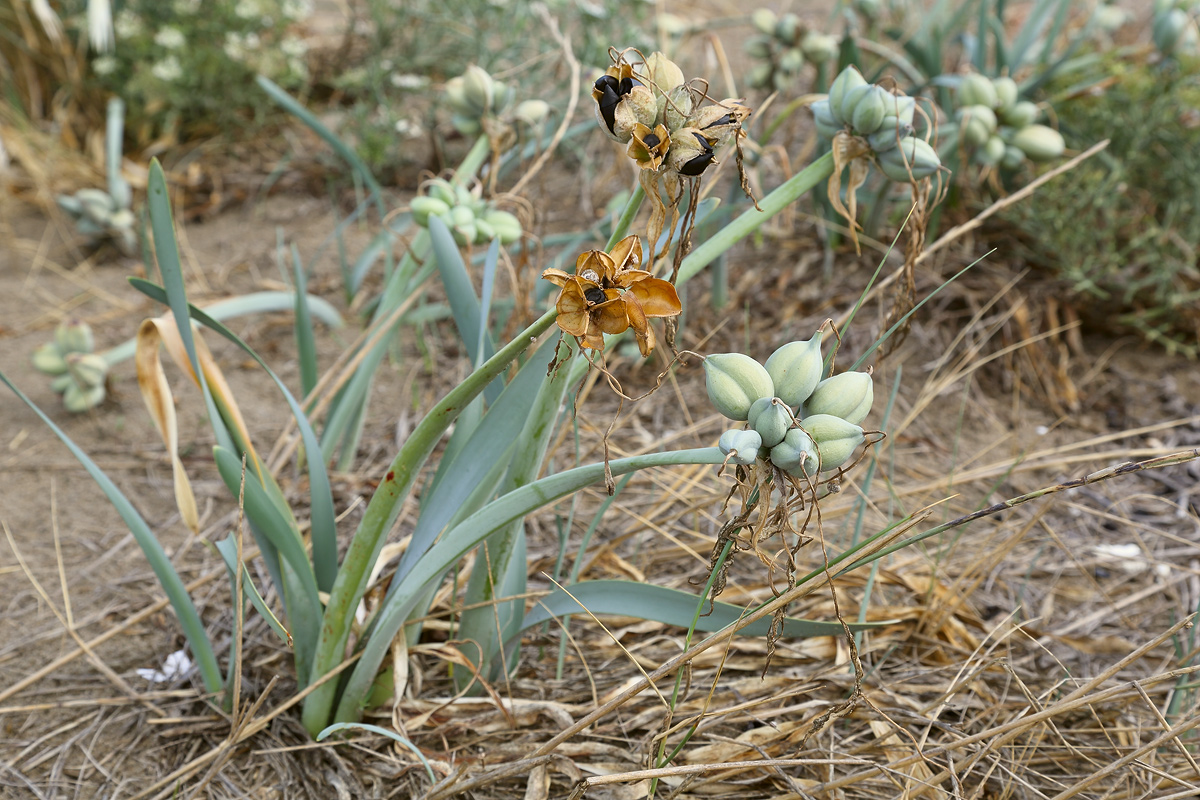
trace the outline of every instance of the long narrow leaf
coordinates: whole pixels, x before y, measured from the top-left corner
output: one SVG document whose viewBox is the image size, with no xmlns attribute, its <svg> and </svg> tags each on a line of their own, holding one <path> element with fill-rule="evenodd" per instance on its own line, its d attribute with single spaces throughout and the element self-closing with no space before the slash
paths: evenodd
<svg viewBox="0 0 1200 800">
<path fill-rule="evenodd" d="M 301 380 L 301 395 L 306 398 L 316 385 L 318 378 L 318 367 L 316 355 L 316 346 L 311 314 L 307 304 L 306 277 L 297 248 L 294 243 L 290 246 L 293 265 L 293 277 L 295 285 L 295 305 L 294 326 Z"/>
<path fill-rule="evenodd" d="M 343 693 L 335 715 L 335 721 L 355 721 L 362 711 L 362 706 L 390 644 L 420 596 L 426 583 L 440 575 L 460 558 L 496 531 L 545 505 L 603 479 L 605 475 L 605 464 L 596 463 L 548 476 L 500 497 L 447 532 L 417 565 L 418 574 L 429 577 L 425 582 L 409 581 L 379 613 L 374 634 L 366 644 Z M 651 467 L 690 464 L 722 464 L 725 458 L 718 448 L 712 447 L 662 453 L 653 453 L 610 461 L 609 466 L 613 476 Z"/>
<path fill-rule="evenodd" d="M 145 521 L 125 496 L 89 456 L 35 404 L 11 382 L 4 373 L 0 371 L 0 380 L 46 424 L 71 452 L 95 481 L 125 522 L 153 569 L 179 620 L 197 663 L 206 691 L 216 693 L 222 690 L 224 681 L 204 625 L 181 580 L 158 540 Z"/>
<path fill-rule="evenodd" d="M 520 626 L 524 630 L 556 617 L 585 613 L 616 615 L 651 620 L 686 629 L 691 625 L 699 599 L 695 594 L 656 585 L 619 580 L 598 580 L 584 582 L 555 590 L 537 601 Z M 795 638 L 841 635 L 844 631 L 840 622 L 813 621 L 786 617 L 782 631 L 782 637 Z M 722 602 L 715 602 L 710 613 L 700 617 L 695 629 L 705 632 L 715 632 L 737 621 L 746 612 L 741 607 Z M 767 636 L 772 620 L 765 617 L 738 632 L 747 636 Z M 861 623 L 848 623 L 852 631 L 887 626 L 896 620 Z"/>
</svg>

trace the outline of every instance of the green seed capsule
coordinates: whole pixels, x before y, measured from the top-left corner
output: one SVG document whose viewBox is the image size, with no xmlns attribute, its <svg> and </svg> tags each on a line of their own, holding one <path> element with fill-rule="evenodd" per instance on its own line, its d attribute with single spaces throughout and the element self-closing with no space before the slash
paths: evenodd
<svg viewBox="0 0 1200 800">
<path fill-rule="evenodd" d="M 493 230 L 503 244 L 508 244 L 520 240 L 522 233 L 522 228 L 519 219 L 511 213 L 501 210 L 489 210 L 484 214 L 484 219 Z"/>
<path fill-rule="evenodd" d="M 893 149 L 898 146 L 900 141 L 912 135 L 913 131 L 912 125 L 895 116 L 889 115 L 884 117 L 879 129 L 867 138 L 873 152 L 880 153 Z"/>
<path fill-rule="evenodd" d="M 730 463 L 746 466 L 753 464 L 762 445 L 761 436 L 754 430 L 730 430 L 721 435 L 718 446 L 724 455 L 731 456 Z"/>
<path fill-rule="evenodd" d="M 755 28 L 764 34 L 773 36 L 777 22 L 777 17 L 770 9 L 764 8 L 757 8 L 751 15 L 751 21 Z"/>
<path fill-rule="evenodd" d="M 998 104 L 999 99 L 995 88 L 991 80 L 985 76 L 977 73 L 971 73 L 963 76 L 958 89 L 959 106 L 983 105 L 994 109 Z"/>
<path fill-rule="evenodd" d="M 780 67 L 782 71 L 791 75 L 799 72 L 803 67 L 805 62 L 803 53 L 798 47 L 790 47 L 784 51 L 780 58 Z"/>
<path fill-rule="evenodd" d="M 1024 128 L 1036 122 L 1040 112 L 1036 104 L 1030 101 L 1019 101 L 1010 108 L 1002 112 L 1001 116 L 1005 124 L 1018 129 Z"/>
<path fill-rule="evenodd" d="M 1005 76 L 993 79 L 992 84 L 997 96 L 997 108 L 1003 110 L 1011 108 L 1018 101 L 1019 90 L 1018 86 L 1014 80 L 1010 77 Z"/>
<path fill-rule="evenodd" d="M 91 353 L 94 349 L 94 336 L 90 327 L 86 322 L 76 319 L 68 319 L 55 328 L 54 339 L 55 343 L 60 353 Z"/>
<path fill-rule="evenodd" d="M 67 364 L 55 342 L 48 342 L 36 348 L 33 353 L 31 359 L 34 366 L 38 371 L 50 375 L 60 375 L 67 371 Z"/>
<path fill-rule="evenodd" d="M 106 395 L 105 385 L 101 384 L 93 387 L 82 388 L 73 382 L 65 389 L 63 396 L 64 407 L 71 413 L 80 413 L 97 406 L 102 403 Z"/>
<path fill-rule="evenodd" d="M 911 169 L 912 179 L 919 180 L 928 177 L 939 170 L 941 163 L 935 150 L 924 140 L 914 137 L 903 138 L 897 147 L 891 150 L 877 154 L 877 163 L 886 176 L 896 182 L 910 182 L 909 172 Z"/>
<path fill-rule="evenodd" d="M 889 105 L 888 101 L 891 97 L 890 93 L 878 85 L 873 85 L 866 95 L 855 107 L 851 122 L 854 129 L 860 136 L 867 136 L 879 130 Z"/>
<path fill-rule="evenodd" d="M 410 206 L 414 221 L 422 227 L 427 227 L 429 215 L 440 216 L 449 212 L 450 206 L 441 200 L 434 197 L 421 196 L 413 198 Z"/>
<path fill-rule="evenodd" d="M 866 80 L 852 64 L 846 67 L 837 77 L 830 86 L 828 100 L 831 110 L 838 122 L 845 124 L 849 120 L 842 116 L 840 111 L 844 98 L 849 91 L 855 88 L 867 85 Z"/>
<path fill-rule="evenodd" d="M 821 381 L 805 404 L 804 410 L 805 420 L 811 415 L 833 415 L 856 425 L 862 422 L 869 412 L 873 401 L 873 383 L 870 375 L 864 372 L 845 372 Z M 801 424 L 807 425 L 806 421 Z"/>
<path fill-rule="evenodd" d="M 470 112 L 477 117 L 489 112 L 491 109 L 495 92 L 495 81 L 486 71 L 477 65 L 471 64 L 463 75 L 463 95 Z"/>
<path fill-rule="evenodd" d="M 756 36 L 747 40 L 744 46 L 745 52 L 754 59 L 765 59 L 770 57 L 772 50 L 772 38 L 769 36 Z"/>
<path fill-rule="evenodd" d="M 65 357 L 68 372 L 75 383 L 82 388 L 88 388 L 102 386 L 105 382 L 109 366 L 107 361 L 100 355 L 91 353 L 87 354 L 71 353 Z"/>
<path fill-rule="evenodd" d="M 855 450 L 864 440 L 863 432 L 860 427 L 836 416 L 825 414 L 819 414 L 804 418 L 801 423 L 814 442 L 820 454 L 820 471 L 825 472 L 839 468 L 850 460 Z"/>
<path fill-rule="evenodd" d="M 1023 151 L 1019 148 L 1013 145 L 1005 145 L 1005 152 L 1000 162 L 1001 167 L 1008 170 L 1014 170 L 1019 168 L 1024 161 L 1026 157 Z"/>
<path fill-rule="evenodd" d="M 860 103 L 871 94 L 874 85 L 865 83 L 862 85 L 853 87 L 847 90 L 842 99 L 840 107 L 835 108 L 838 118 L 847 124 L 852 124 L 854 112 Z"/>
<path fill-rule="evenodd" d="M 995 133 L 998 123 L 996 115 L 991 108 L 981 105 L 972 105 L 961 108 L 955 113 L 960 125 L 961 138 L 968 144 L 973 147 L 983 146 L 991 135 Z"/>
<path fill-rule="evenodd" d="M 802 38 L 801 48 L 806 58 L 816 64 L 822 64 L 834 58 L 838 52 L 838 42 L 834 37 L 814 31 L 810 31 Z"/>
<path fill-rule="evenodd" d="M 815 127 L 820 135 L 827 139 L 832 139 L 838 131 L 843 130 L 844 126 L 837 120 L 833 114 L 828 100 L 820 100 L 811 104 L 810 109 L 813 114 Z"/>
<path fill-rule="evenodd" d="M 1029 159 L 1036 162 L 1050 161 L 1061 156 L 1065 148 L 1065 141 L 1059 132 L 1044 125 L 1035 124 L 1027 126 L 1016 133 L 1012 140 L 1012 144 L 1022 150 Z"/>
<path fill-rule="evenodd" d="M 776 350 L 767 360 L 765 367 L 771 379 L 777 397 L 794 410 L 807 400 L 820 381 L 824 366 L 821 354 L 821 334 L 818 332 L 807 341 L 797 341 L 786 344 Z"/>
<path fill-rule="evenodd" d="M 744 421 L 748 419 L 750 408 L 757 399 L 774 397 L 774 390 L 770 376 L 762 365 L 748 356 L 738 353 L 713 354 L 705 358 L 704 365 L 707 392 L 710 400 L 719 412 L 730 419 Z"/>
<path fill-rule="evenodd" d="M 778 398 L 763 398 L 753 404 L 757 407 L 764 399 L 768 402 L 762 407 L 760 412 L 756 414 L 753 405 L 749 415 L 748 421 L 753 429 L 758 432 L 762 440 L 762 446 L 773 447 L 784 439 L 785 435 L 792 425 L 794 418 L 792 412 L 782 400 Z"/>
<path fill-rule="evenodd" d="M 817 450 L 811 437 L 800 428 L 791 428 L 782 441 L 770 450 L 770 460 L 777 467 L 784 470 L 797 477 L 815 477 L 818 471 L 819 465 Z"/>
</svg>

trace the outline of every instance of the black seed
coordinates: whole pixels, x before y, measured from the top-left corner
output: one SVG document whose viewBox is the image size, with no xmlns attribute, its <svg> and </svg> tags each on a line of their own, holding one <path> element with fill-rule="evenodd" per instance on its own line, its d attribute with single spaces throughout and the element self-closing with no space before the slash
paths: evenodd
<svg viewBox="0 0 1200 800">
<path fill-rule="evenodd" d="M 710 150 L 695 157 L 684 163 L 679 169 L 679 173 L 686 176 L 698 176 L 707 168 L 714 158 L 714 153 Z"/>
<path fill-rule="evenodd" d="M 734 121 L 731 115 L 727 114 L 705 127 L 706 130 L 719 126 L 733 124 Z"/>
<path fill-rule="evenodd" d="M 587 289 L 584 294 L 586 301 L 593 305 L 601 303 L 607 299 L 605 293 L 599 288 L 593 287 Z"/>
<path fill-rule="evenodd" d="M 647 149 L 651 149 L 660 144 L 661 140 L 656 134 L 651 133 L 644 137 L 643 142 Z"/>
<path fill-rule="evenodd" d="M 602 116 L 610 132 L 614 132 L 615 118 L 615 108 L 621 100 L 617 94 L 610 86 L 606 85 L 602 90 L 603 94 L 601 98 L 597 101 Z"/>
<path fill-rule="evenodd" d="M 619 89 L 620 85 L 618 80 L 614 77 L 609 75 L 604 75 L 596 80 L 594 88 L 602 92 L 611 89 L 615 94 Z"/>
</svg>

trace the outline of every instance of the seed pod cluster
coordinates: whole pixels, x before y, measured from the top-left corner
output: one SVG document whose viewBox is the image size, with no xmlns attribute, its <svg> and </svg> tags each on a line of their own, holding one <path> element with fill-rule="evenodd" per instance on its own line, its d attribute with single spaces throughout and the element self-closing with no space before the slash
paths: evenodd
<svg viewBox="0 0 1200 800">
<path fill-rule="evenodd" d="M 815 102 L 811 106 L 817 131 L 825 138 L 831 139 L 842 131 L 865 139 L 875 154 L 877 164 L 887 177 L 898 182 L 923 179 L 937 172 L 941 166 L 937 153 L 926 141 L 914 136 L 915 98 L 893 94 L 879 85 L 869 83 L 852 64 L 842 71 L 832 83 L 827 99 Z"/>
<path fill-rule="evenodd" d="M 737 100 L 729 99 L 702 107 L 703 93 L 693 90 L 685 81 L 681 69 L 660 52 L 654 52 L 641 63 L 628 63 L 623 53 L 616 57 L 616 63 L 594 82 L 592 93 L 597 121 L 610 138 L 627 146 L 626 154 L 651 175 L 667 172 L 689 177 L 699 176 L 715 163 L 715 149 L 741 133 L 741 125 L 752 110 Z"/>
<path fill-rule="evenodd" d="M 751 14 L 751 21 L 759 33 L 747 41 L 745 47 L 748 54 L 759 62 L 751 70 L 749 81 L 751 88 L 773 91 L 783 90 L 793 83 L 806 64 L 821 65 L 837 56 L 838 43 L 835 37 L 806 28 L 796 14 L 788 13 L 778 16 L 768 8 L 758 8 Z"/>
<path fill-rule="evenodd" d="M 494 78 L 485 70 L 477 65 L 470 65 L 463 75 L 449 79 L 444 85 L 444 95 L 452 113 L 451 122 L 458 131 L 467 136 L 476 136 L 485 131 L 484 119 L 493 121 L 495 130 L 506 129 L 514 123 L 534 129 L 543 123 L 551 110 L 549 104 L 539 99 L 526 100 L 515 104 L 516 92 L 514 87 Z"/>
<path fill-rule="evenodd" d="M 1044 125 L 1036 124 L 1041 111 L 1034 102 L 1020 99 L 1018 84 L 1008 76 L 992 79 L 977 73 L 962 75 L 957 94 L 958 107 L 955 113 L 960 140 L 974 152 L 974 161 L 986 166 L 999 166 L 1011 170 L 1018 168 L 1026 159 L 1036 162 L 1050 161 L 1060 156 L 1066 146 L 1060 133 Z"/>
<path fill-rule="evenodd" d="M 708 356 L 704 363 L 707 390 L 711 402 L 726 418 L 746 422 L 749 428 L 726 431 L 717 444 L 733 463 L 748 465 L 756 459 L 750 452 L 751 443 L 757 456 L 796 477 L 815 478 L 819 473 L 833 471 L 847 464 L 865 437 L 861 425 L 873 404 L 873 386 L 869 372 L 846 372 L 822 380 L 824 364 L 820 349 L 821 337 L 819 330 L 811 339 L 783 344 L 763 365 L 741 353 L 727 353 Z"/>
<path fill-rule="evenodd" d="M 1189 10 L 1195 13 L 1195 4 L 1186 0 L 1157 0 L 1153 17 L 1151 30 L 1153 42 L 1163 55 L 1170 56 L 1181 54 L 1195 54 L 1200 44 L 1200 32 L 1196 18 L 1189 14 Z"/>
<path fill-rule="evenodd" d="M 63 394 L 63 402 L 68 411 L 78 413 L 99 405 L 106 396 L 105 386 L 109 364 L 103 356 L 93 353 L 94 339 L 90 326 L 80 320 L 66 320 L 56 328 L 53 340 L 36 348 L 31 359 L 35 368 L 44 373 L 55 377 L 51 384 L 53 391 Z"/>
<path fill-rule="evenodd" d="M 485 244 L 496 238 L 506 245 L 520 239 L 522 230 L 520 222 L 515 215 L 495 208 L 477 193 L 460 186 L 455 186 L 443 179 L 433 179 L 424 185 L 424 194 L 413 199 L 410 206 L 414 220 L 422 227 L 427 228 L 429 216 L 437 216 L 445 223 L 458 243 L 463 246 L 470 244 Z"/>
<path fill-rule="evenodd" d="M 79 233 L 95 241 L 110 239 L 127 257 L 137 253 L 138 239 L 135 225 L 136 219 L 129 206 L 130 197 L 114 197 L 104 190 L 84 188 L 71 195 L 60 195 L 55 198 L 58 205 L 74 222 Z"/>
</svg>

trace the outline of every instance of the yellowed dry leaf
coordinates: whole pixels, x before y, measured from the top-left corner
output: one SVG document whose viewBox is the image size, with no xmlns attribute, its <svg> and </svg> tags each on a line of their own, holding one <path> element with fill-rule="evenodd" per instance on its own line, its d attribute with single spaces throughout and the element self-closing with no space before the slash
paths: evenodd
<svg viewBox="0 0 1200 800">
<path fill-rule="evenodd" d="M 193 533 L 198 533 L 198 512 L 194 494 L 178 453 L 178 438 L 177 419 L 170 389 L 158 355 L 158 346 L 161 340 L 160 328 L 166 324 L 161 318 L 145 320 L 139 328 L 136 340 L 135 359 L 140 392 L 168 451 L 172 465 L 176 503 L 184 522 Z"/>
</svg>

